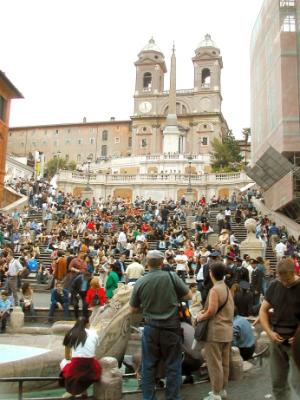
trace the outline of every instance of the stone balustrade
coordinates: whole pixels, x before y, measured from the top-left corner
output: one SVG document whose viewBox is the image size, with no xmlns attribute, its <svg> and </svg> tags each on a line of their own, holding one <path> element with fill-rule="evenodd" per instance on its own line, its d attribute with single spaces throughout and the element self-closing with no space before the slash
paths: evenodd
<svg viewBox="0 0 300 400">
<path fill-rule="evenodd" d="M 165 174 L 161 173 L 143 174 L 96 174 L 90 176 L 90 185 L 99 184 L 112 185 L 116 183 L 129 183 L 142 184 L 146 182 L 152 182 L 164 184 L 175 184 L 179 183 L 186 184 L 191 180 L 192 185 L 220 183 L 247 183 L 252 181 L 244 172 L 239 172 L 235 173 L 216 173 L 197 175 L 193 174 L 189 176 L 188 174 Z M 81 174 L 77 172 L 67 171 L 60 171 L 58 178 L 58 183 L 68 182 L 79 183 L 83 183 L 87 181 L 87 177 L 85 173 Z"/>
</svg>

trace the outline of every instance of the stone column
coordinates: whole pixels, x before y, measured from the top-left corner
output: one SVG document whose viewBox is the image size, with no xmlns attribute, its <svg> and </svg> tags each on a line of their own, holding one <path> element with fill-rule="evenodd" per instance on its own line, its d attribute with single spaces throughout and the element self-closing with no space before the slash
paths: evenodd
<svg viewBox="0 0 300 400">
<path fill-rule="evenodd" d="M 111 357 L 105 357 L 100 360 L 100 362 L 102 369 L 102 373 L 100 382 L 94 384 L 94 396 L 96 400 L 120 400 L 122 397 L 122 373 L 118 367 L 118 362 L 115 358 Z"/>
<path fill-rule="evenodd" d="M 246 239 L 242 242 L 241 241 L 240 247 L 241 257 L 245 254 L 249 254 L 251 258 L 263 257 L 263 245 L 260 240 L 256 238 L 255 234 L 256 224 L 257 223 L 255 219 L 250 218 L 245 221 L 245 227 L 247 230 L 247 235 Z"/>
<path fill-rule="evenodd" d="M 24 314 L 21 307 L 17 306 L 14 307 L 10 317 L 10 327 L 13 332 L 17 331 L 24 326 Z"/>
</svg>

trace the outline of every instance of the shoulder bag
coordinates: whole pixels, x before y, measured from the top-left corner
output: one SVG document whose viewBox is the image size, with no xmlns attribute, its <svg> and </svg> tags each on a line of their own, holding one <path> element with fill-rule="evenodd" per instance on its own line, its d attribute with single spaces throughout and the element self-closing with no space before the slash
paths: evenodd
<svg viewBox="0 0 300 400">
<path fill-rule="evenodd" d="M 210 319 L 211 318 L 207 318 L 207 319 L 200 321 L 196 324 L 195 328 L 194 339 L 199 342 L 202 342 L 206 340 L 208 331 L 208 326 Z M 227 286 L 227 296 L 226 300 L 223 305 L 220 306 L 217 311 L 216 315 L 222 310 L 227 303 L 229 295 L 229 290 Z"/>
<path fill-rule="evenodd" d="M 178 301 L 178 314 L 180 321 L 181 322 L 185 322 L 191 325 L 192 324 L 191 319 L 191 314 L 189 309 L 187 305 L 182 303 L 181 299 L 178 296 L 176 289 L 175 283 L 171 273 L 169 271 L 168 273 L 170 277 L 176 294 Z"/>
</svg>

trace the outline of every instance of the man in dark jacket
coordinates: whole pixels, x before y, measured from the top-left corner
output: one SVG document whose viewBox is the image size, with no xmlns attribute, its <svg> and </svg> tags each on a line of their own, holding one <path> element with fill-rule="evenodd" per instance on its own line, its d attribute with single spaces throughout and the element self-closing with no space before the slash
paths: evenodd
<svg viewBox="0 0 300 400">
<path fill-rule="evenodd" d="M 88 311 L 88 305 L 85 300 L 87 291 L 89 289 L 90 285 L 91 276 L 89 272 L 87 271 L 83 271 L 85 272 L 81 273 L 77 276 L 76 276 L 71 285 L 71 294 L 72 302 L 74 309 L 75 318 L 78 319 L 79 317 L 79 302 L 81 299 L 82 305 L 82 314 L 87 320 L 89 316 Z"/>
<path fill-rule="evenodd" d="M 254 305 L 258 305 L 260 301 L 260 296 L 263 292 L 263 279 L 264 277 L 262 271 L 258 268 L 257 267 L 257 260 L 251 258 L 250 262 L 253 269 L 251 276 L 251 283 L 250 288 L 253 294 L 254 298 Z"/>
<path fill-rule="evenodd" d="M 64 315 L 65 317 L 69 317 L 69 294 L 68 290 L 64 289 L 61 283 L 57 282 L 54 289 L 52 289 L 51 294 L 51 299 L 49 312 L 48 317 L 48 322 L 52 322 L 54 314 L 55 309 L 57 308 L 61 310 L 63 309 L 64 311 Z"/>
</svg>

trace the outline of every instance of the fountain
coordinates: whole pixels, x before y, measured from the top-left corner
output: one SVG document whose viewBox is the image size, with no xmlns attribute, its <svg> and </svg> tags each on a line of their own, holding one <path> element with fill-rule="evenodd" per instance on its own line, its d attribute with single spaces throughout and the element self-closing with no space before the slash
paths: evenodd
<svg viewBox="0 0 300 400">
<path fill-rule="evenodd" d="M 34 328 L 31 335 L 26 327 L 27 334 L 22 333 L 22 327 L 17 333 L 1 336 L 1 343 L 0 347 L 1 357 L 0 365 L 2 378 L 17 376 L 29 377 L 40 376 L 59 376 L 59 363 L 64 357 L 64 349 L 62 343 L 62 337 L 73 324 L 73 322 L 65 321 L 54 323 L 53 328 L 41 329 L 41 334 L 37 334 L 37 330 Z M 126 285 L 121 285 L 114 296 L 110 303 L 104 307 L 95 307 L 90 318 L 90 328 L 97 330 L 100 339 L 96 352 L 97 359 L 107 356 L 116 358 L 120 365 L 124 356 L 131 331 L 130 327 L 132 323 L 133 318 L 130 313 L 129 300 L 131 294 L 132 288 Z M 56 382 L 37 382 L 33 381 L 24 383 L 24 391 L 41 390 L 58 385 Z M 17 393 L 17 383 L 2 383 L 0 387 L 0 393 Z"/>
</svg>

